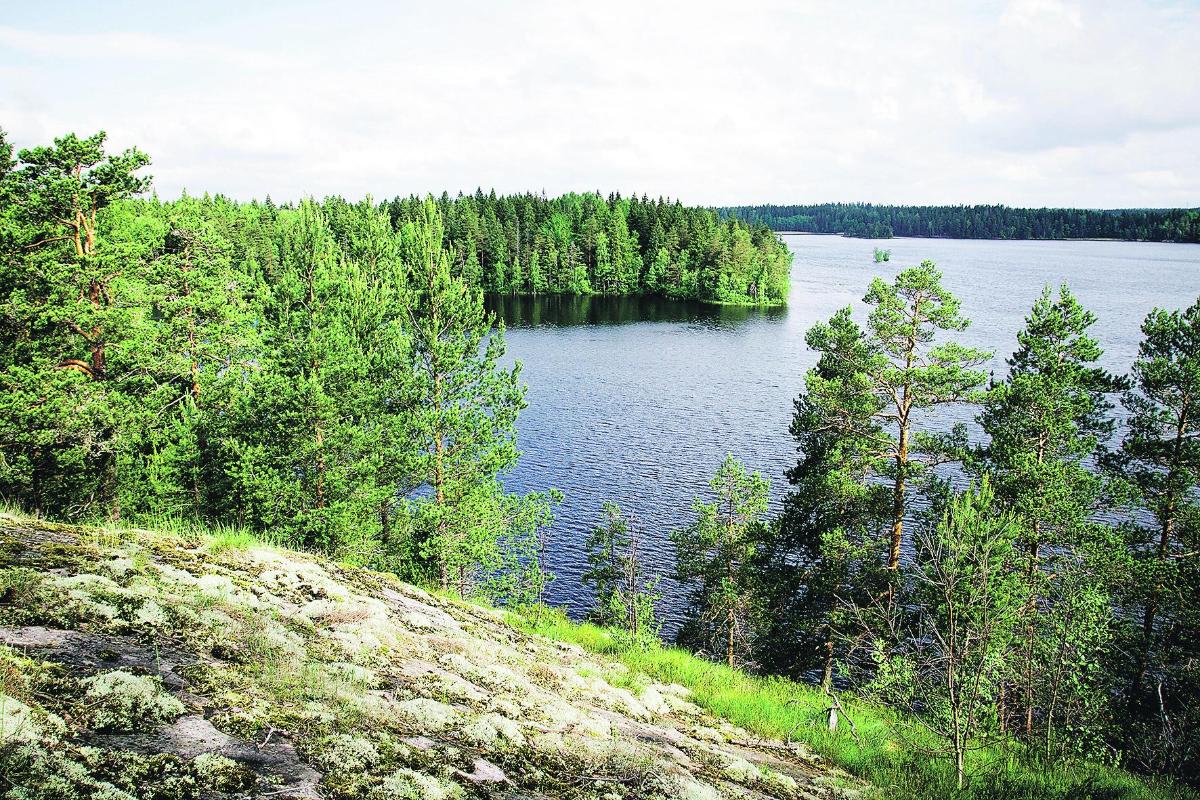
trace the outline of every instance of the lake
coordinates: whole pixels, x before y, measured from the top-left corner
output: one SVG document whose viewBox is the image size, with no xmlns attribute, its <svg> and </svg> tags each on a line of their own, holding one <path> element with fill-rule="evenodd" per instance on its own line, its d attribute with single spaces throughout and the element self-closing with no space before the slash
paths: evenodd
<svg viewBox="0 0 1200 800">
<path fill-rule="evenodd" d="M 815 359 L 803 342 L 808 327 L 850 304 L 861 324 L 867 313 L 861 299 L 874 275 L 889 276 L 926 258 L 936 261 L 973 324 L 960 338 L 964 343 L 997 351 L 991 367 L 1001 378 L 1026 314 L 1044 286 L 1067 282 L 1081 302 L 1099 317 L 1093 331 L 1105 349 L 1104 366 L 1124 374 L 1136 356 L 1142 318 L 1154 307 L 1183 308 L 1200 297 L 1200 245 L 1095 241 L 999 241 L 926 239 L 860 240 L 835 236 L 785 235 L 794 253 L 789 306 L 778 309 L 731 308 L 650 298 L 502 298 L 489 301 L 507 323 L 508 358 L 522 362 L 529 406 L 519 419 L 520 463 L 504 482 L 514 492 L 558 487 L 566 496 L 558 510 L 546 561 L 557 577 L 546 598 L 579 617 L 592 599 L 579 580 L 587 566 L 584 542 L 605 500 L 615 500 L 643 526 L 646 569 L 668 575 L 673 567 L 669 531 L 688 525 L 693 497 L 706 494 L 708 480 L 728 451 L 770 480 L 775 507 L 788 491 L 784 471 L 796 461 L 795 446 L 788 433 L 793 401 Z M 665 634 L 675 633 L 685 604 L 679 585 L 663 580 Z M 975 411 L 963 407 L 940 415 L 936 425 L 971 419 Z M 873 262 L 875 246 L 892 250 L 889 263 Z"/>
</svg>

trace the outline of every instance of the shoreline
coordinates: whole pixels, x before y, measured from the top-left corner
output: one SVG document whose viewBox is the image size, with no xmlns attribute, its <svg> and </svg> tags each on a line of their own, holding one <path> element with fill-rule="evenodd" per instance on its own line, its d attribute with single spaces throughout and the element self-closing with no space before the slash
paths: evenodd
<svg viewBox="0 0 1200 800">
<path fill-rule="evenodd" d="M 894 236 L 886 238 L 862 237 L 851 236 L 841 233 L 802 231 L 772 231 L 779 236 L 820 236 L 837 237 L 875 242 L 883 242 L 904 239 L 1005 242 L 1096 242 L 1141 243 L 1196 245 L 1200 243 L 1145 239 L 1130 239 L 1095 237 L 1057 238 L 1014 238 L 980 237 L 922 236 Z"/>
</svg>

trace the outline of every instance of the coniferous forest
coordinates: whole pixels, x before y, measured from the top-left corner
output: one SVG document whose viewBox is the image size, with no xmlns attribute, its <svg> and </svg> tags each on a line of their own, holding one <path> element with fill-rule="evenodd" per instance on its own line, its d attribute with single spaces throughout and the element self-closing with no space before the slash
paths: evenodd
<svg viewBox="0 0 1200 800">
<path fill-rule="evenodd" d="M 767 205 L 726 207 L 717 209 L 723 219 L 741 219 L 749 224 L 769 226 L 772 230 L 843 235 L 862 238 L 919 237 L 971 239 L 1114 239 L 1132 241 L 1200 242 L 1200 209 L 1123 209 L 1015 208 L 999 205 L 953 206 L 914 206 L 855 203 L 831 203 L 808 205 Z"/>
<path fill-rule="evenodd" d="M 40 513 L 69 518 L 162 514 L 219 521 L 266 532 L 297 545 L 426 564 L 444 587 L 467 588 L 494 578 L 503 557 L 523 560 L 549 515 L 549 496 L 508 497 L 496 481 L 517 457 L 514 425 L 524 399 L 518 371 L 499 368 L 505 334 L 483 307 L 482 293 L 658 294 L 727 303 L 776 304 L 786 300 L 791 254 L 769 230 L 718 220 L 713 212 L 664 201 L 572 194 L 556 199 L 484 195 L 351 203 L 336 197 L 281 207 L 216 198 L 146 199 L 148 156 L 135 149 L 107 155 L 103 133 L 13 153 L 0 137 L 0 189 L 3 193 L 3 376 L 0 493 Z"/>
<path fill-rule="evenodd" d="M 1133 771 L 1153 778 L 1130 797 L 1188 797 L 1200 766 L 1200 303 L 1150 312 L 1130 375 L 1100 369 L 1103 332 L 1066 285 L 1035 297 L 1002 379 L 990 381 L 982 367 L 993 355 L 958 342 L 970 316 L 929 261 L 864 286 L 865 320 L 846 307 L 806 334 L 818 362 L 804 377 L 790 430 L 798 452 L 781 514 L 769 513 L 768 479 L 729 456 L 670 537 L 690 608 L 678 642 L 704 661 L 660 645 L 660 578 L 647 569 L 642 528 L 614 502 L 605 505 L 586 544 L 597 632 L 570 625 L 542 604 L 557 491 L 511 494 L 500 481 L 517 461 L 516 422 L 527 401 L 519 367 L 505 367 L 505 327 L 485 311 L 483 293 L 651 294 L 721 303 L 785 303 L 792 255 L 768 227 L 816 227 L 863 235 L 1082 235 L 1195 240 L 1196 214 L 995 211 L 980 228 L 978 212 L 857 206 L 785 207 L 735 220 L 675 202 L 589 194 L 400 198 L 390 201 L 235 202 L 221 197 L 149 198 L 148 156 L 135 149 L 107 154 L 101 134 L 14 152 L 0 139 L 0 497 L 28 513 L 60 520 L 142 525 L 194 523 L 392 573 L 450 596 L 504 605 L 524 615 L 531 629 L 582 641 L 668 683 L 689 682 L 704 706 L 768 736 L 810 736 L 829 758 L 869 780 L 908 780 L 903 796 L 977 791 L 979 797 L 1098 797 Z M 962 426 L 934 433 L 925 422 L 946 405 L 967 409 L 984 436 L 971 438 Z M 813 719 L 795 721 L 793 699 L 819 697 Z M 22 757 L 0 754 L 5 769 L 33 769 Z M 639 796 L 626 780 L 616 796 Z"/>
</svg>

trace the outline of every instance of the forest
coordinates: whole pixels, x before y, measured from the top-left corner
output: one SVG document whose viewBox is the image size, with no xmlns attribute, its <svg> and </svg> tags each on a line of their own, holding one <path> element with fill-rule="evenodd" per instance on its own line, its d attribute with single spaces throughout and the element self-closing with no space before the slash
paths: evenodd
<svg viewBox="0 0 1200 800">
<path fill-rule="evenodd" d="M 843 235 L 862 238 L 918 237 L 972 239 L 1111 239 L 1133 241 L 1200 242 L 1200 209 L 1116 209 L 1014 208 L 1002 205 L 946 206 L 913 206 L 858 203 L 831 203 L 808 205 L 765 205 L 728 207 L 717 209 L 722 219 L 740 219 L 749 224 L 769 226 L 772 230 Z"/>
<path fill-rule="evenodd" d="M 741 305 L 777 305 L 786 303 L 792 254 L 765 225 L 749 226 L 734 220 L 721 221 L 711 210 L 643 197 L 623 198 L 619 195 L 569 194 L 552 200 L 530 194 L 500 197 L 477 190 L 474 195 L 451 198 L 444 193 L 436 202 L 453 271 L 469 284 L 496 294 L 647 295 Z M 422 198 L 397 198 L 381 206 L 396 229 L 424 214 Z M 340 200 L 326 200 L 325 212 L 336 221 Z"/>
<path fill-rule="evenodd" d="M 351 203 L 337 197 L 291 205 L 186 197 L 170 202 L 141 198 L 149 188 L 148 157 L 136 149 L 107 155 L 103 133 L 85 139 L 70 135 L 17 154 L 0 138 L 0 281 L 3 354 L 0 376 L 0 493 L 39 513 L 68 518 L 161 514 L 245 526 L 300 546 L 355 552 L 360 559 L 423 565 L 463 590 L 495 579 L 505 557 L 524 562 L 549 514 L 550 495 L 515 498 L 503 494 L 496 478 L 515 462 L 515 417 L 524 402 L 518 371 L 499 369 L 505 331 L 484 308 L 483 293 L 651 294 L 724 303 L 775 304 L 786 301 L 791 253 L 768 229 L 718 220 L 712 211 L 674 203 L 584 194 L 557 198 L 484 195 Z"/>
<path fill-rule="evenodd" d="M 1200 593 L 1200 300 L 1184 310 L 1154 310 L 1144 320 L 1138 356 L 1129 375 L 1113 375 L 1096 365 L 1102 351 L 1095 318 L 1066 287 L 1046 288 L 1028 313 L 1002 381 L 981 369 L 993 355 L 954 340 L 971 322 L 931 261 L 867 286 L 865 325 L 846 307 L 810 329 L 805 342 L 819 357 L 795 403 L 791 432 L 798 452 L 782 514 L 768 514 L 768 480 L 729 456 L 713 476 L 709 498 L 697 498 L 691 525 L 674 533 L 677 579 L 691 588 L 690 614 L 678 640 L 692 650 L 729 666 L 819 685 L 827 695 L 830 731 L 838 724 L 839 695 L 872 699 L 917 721 L 912 748 L 950 760 L 960 791 L 999 753 L 1017 753 L 1043 775 L 1073 763 L 1110 764 L 1195 781 L 1200 772 Z M 654 633 L 658 576 L 646 574 L 637 557 L 641 532 L 612 505 L 589 543 L 594 569 L 584 577 L 598 590 L 594 621 L 624 630 L 628 642 Z M 1018 768 L 998 777 L 980 796 L 1126 796 L 1032 785 Z M 940 431 L 933 419 L 947 405 L 972 411 L 980 436 L 970 436 L 964 423 Z"/>
<path fill-rule="evenodd" d="M 141 151 L 105 154 L 102 133 L 0 156 L 0 497 L 23 510 L 53 519 L 164 525 L 189 520 L 387 572 L 447 594 L 521 609 L 537 626 L 554 617 L 541 604 L 557 491 L 511 494 L 501 480 L 517 460 L 516 421 L 526 401 L 519 366 L 504 366 L 504 327 L 485 311 L 483 292 L 660 293 L 726 302 L 783 302 L 791 258 L 771 232 L 674 203 L 589 195 L 399 199 L 389 202 L 236 203 L 222 198 L 136 199 L 150 188 Z M 841 722 L 861 749 L 866 702 L 900 731 L 913 776 L 929 761 L 948 764 L 952 790 L 1013 797 L 1085 797 L 1099 770 L 1120 768 L 1194 783 L 1200 772 L 1200 387 L 1200 306 L 1152 311 L 1130 375 L 1102 371 L 1096 319 L 1064 285 L 1036 299 L 1000 381 L 982 371 L 991 354 L 955 341 L 971 321 L 930 261 L 866 286 L 864 323 L 847 307 L 809 331 L 806 344 L 820 356 L 795 403 L 791 432 L 799 452 L 782 514 L 768 513 L 768 479 L 728 457 L 673 534 L 677 578 L 689 587 L 691 611 L 678 643 L 727 670 L 720 680 L 742 687 L 749 675 L 788 676 L 817 687 L 830 736 Z M 639 524 L 607 504 L 586 544 L 597 601 L 590 618 L 632 663 L 659 658 L 659 576 L 647 573 Z M 976 442 L 962 426 L 932 434 L 924 422 L 946 405 L 970 408 L 984 437 Z M 790 685 L 772 676 L 755 697 L 749 724 L 765 724 L 768 695 Z M 847 759 L 870 777 L 875 762 Z"/>
</svg>

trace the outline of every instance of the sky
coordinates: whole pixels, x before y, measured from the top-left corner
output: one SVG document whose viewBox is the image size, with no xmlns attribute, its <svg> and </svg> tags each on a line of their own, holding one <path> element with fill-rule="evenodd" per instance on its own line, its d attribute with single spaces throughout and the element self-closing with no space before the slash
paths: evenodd
<svg viewBox="0 0 1200 800">
<path fill-rule="evenodd" d="M 499 192 L 621 191 L 712 205 L 771 202 L 1002 203 L 1019 206 L 1200 207 L 1200 2 L 1013 0 L 1006 2 L 842 2 L 493 0 L 400 2 L 15 2 L 4 0 L 0 23 L 0 125 L 18 147 L 47 143 L 62 133 L 107 131 L 113 149 L 136 145 L 151 156 L 155 190 L 164 197 L 205 192 L 280 200 L 335 194 L 353 198 L 495 189 Z"/>
</svg>

